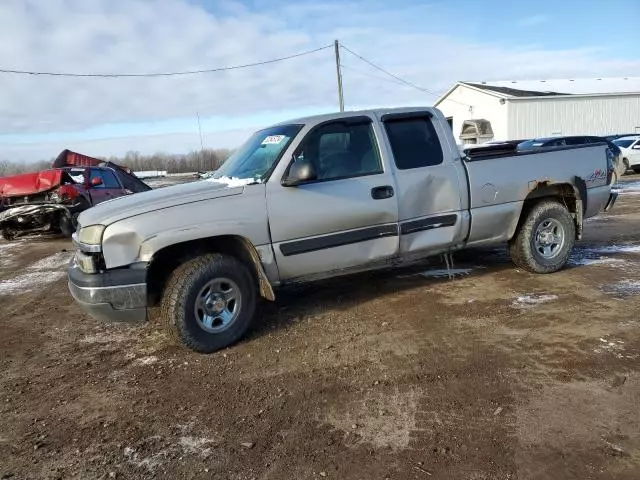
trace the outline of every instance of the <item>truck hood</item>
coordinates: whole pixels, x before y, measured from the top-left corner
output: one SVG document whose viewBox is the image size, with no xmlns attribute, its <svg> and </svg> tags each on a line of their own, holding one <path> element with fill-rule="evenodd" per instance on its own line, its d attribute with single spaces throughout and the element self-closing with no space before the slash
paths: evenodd
<svg viewBox="0 0 640 480">
<path fill-rule="evenodd" d="M 59 169 L 52 169 L 43 171 L 23 174 L 5 177 L 0 177 L 0 197 L 15 197 L 31 195 L 42 193 L 55 188 L 61 184 L 63 171 Z"/>
<path fill-rule="evenodd" d="M 149 212 L 194 202 L 198 202 L 221 197 L 242 194 L 245 185 L 230 184 L 209 180 L 202 180 L 184 184 L 166 187 L 125 196 L 103 202 L 81 213 L 78 219 L 79 224 L 84 226 L 96 224 L 109 225 L 120 220 Z"/>
</svg>

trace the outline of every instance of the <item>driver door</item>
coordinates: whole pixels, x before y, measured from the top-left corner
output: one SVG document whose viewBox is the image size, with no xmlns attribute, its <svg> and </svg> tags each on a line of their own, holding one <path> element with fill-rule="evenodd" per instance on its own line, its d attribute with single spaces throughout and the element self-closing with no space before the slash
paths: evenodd
<svg viewBox="0 0 640 480">
<path fill-rule="evenodd" d="M 393 175 L 384 166 L 378 145 L 376 128 L 368 115 L 321 123 L 309 132 L 295 151 L 293 161 L 304 159 L 315 166 L 317 178 L 299 186 L 283 186 L 280 178 L 271 178 L 267 185 L 267 203 L 272 241 L 281 281 L 288 281 L 356 268 L 387 260 L 397 255 L 399 249 L 398 226 L 398 207 Z"/>
<path fill-rule="evenodd" d="M 104 169 L 104 170 L 93 168 L 91 168 L 89 178 L 89 190 L 92 202 L 93 205 L 124 195 L 125 192 L 112 171 Z"/>
</svg>

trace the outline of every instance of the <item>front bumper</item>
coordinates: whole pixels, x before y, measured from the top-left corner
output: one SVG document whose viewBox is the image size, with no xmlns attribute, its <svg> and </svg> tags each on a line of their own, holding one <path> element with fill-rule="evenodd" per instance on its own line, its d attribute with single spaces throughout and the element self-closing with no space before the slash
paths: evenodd
<svg viewBox="0 0 640 480">
<path fill-rule="evenodd" d="M 95 318 L 103 321 L 135 323 L 146 321 L 147 316 L 147 296 L 146 269 L 121 269 L 93 274 L 88 274 L 81 271 L 74 258 L 68 269 L 68 284 L 71 295 L 81 308 Z"/>
</svg>

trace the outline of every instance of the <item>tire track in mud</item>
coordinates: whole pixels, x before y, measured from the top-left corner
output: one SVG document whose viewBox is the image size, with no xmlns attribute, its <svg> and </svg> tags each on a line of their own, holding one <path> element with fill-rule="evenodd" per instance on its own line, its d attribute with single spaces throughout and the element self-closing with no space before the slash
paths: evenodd
<svg viewBox="0 0 640 480">
<path fill-rule="evenodd" d="M 417 336 L 418 350 L 414 371 L 416 378 L 423 385 L 419 390 L 420 394 L 416 401 L 415 426 L 410 432 L 412 457 L 420 461 L 425 469 L 443 475 L 458 477 L 473 475 L 490 478 L 514 470 L 511 440 L 514 436 L 515 428 L 509 419 L 512 413 L 514 400 L 513 383 L 509 375 L 512 360 L 500 348 L 496 348 L 490 324 L 510 310 L 508 301 L 502 298 L 486 297 L 480 292 L 499 282 L 491 272 L 483 272 L 482 277 L 475 277 L 453 282 L 468 295 L 474 290 L 473 301 L 458 299 L 459 303 L 450 303 L 447 295 L 434 295 L 436 301 L 430 310 L 432 320 L 425 329 L 425 321 L 415 325 L 423 331 Z M 436 287 L 441 292 L 450 290 L 450 282 Z M 486 465 L 483 472 L 477 465 Z"/>
<path fill-rule="evenodd" d="M 491 437 L 487 440 L 487 432 L 495 432 L 496 437 L 512 439 L 516 428 L 504 420 L 514 400 L 507 373 L 509 362 L 501 351 L 491 346 L 492 340 L 483 327 L 485 321 L 509 310 L 509 300 L 501 298 L 485 300 L 480 299 L 468 304 L 464 298 L 451 306 L 445 293 L 453 288 L 466 290 L 467 297 L 473 285 L 495 283 L 489 270 L 481 277 L 471 276 L 450 282 L 446 280 L 426 280 L 419 276 L 406 281 L 410 286 L 386 300 L 385 311 L 402 312 L 387 318 L 394 327 L 393 336 L 401 348 L 378 350 L 378 363 L 370 365 L 381 378 L 359 395 L 346 395 L 327 415 L 326 421 L 346 434 L 357 434 L 352 447 L 369 445 L 376 449 L 390 449 L 410 462 L 408 470 L 401 468 L 395 473 L 416 474 L 411 465 L 417 465 L 431 472 L 440 471 L 458 475 L 477 473 L 476 461 L 495 465 L 484 473 L 489 475 L 514 469 L 509 439 L 497 445 L 502 452 L 498 466 L 491 458 L 494 454 L 497 442 Z M 388 342 L 391 332 L 384 332 L 378 347 Z M 469 402 L 460 402 L 451 399 L 467 397 Z M 482 297 L 482 292 L 475 291 L 473 297 Z M 385 377 L 386 372 L 394 372 L 392 378 Z"/>
</svg>

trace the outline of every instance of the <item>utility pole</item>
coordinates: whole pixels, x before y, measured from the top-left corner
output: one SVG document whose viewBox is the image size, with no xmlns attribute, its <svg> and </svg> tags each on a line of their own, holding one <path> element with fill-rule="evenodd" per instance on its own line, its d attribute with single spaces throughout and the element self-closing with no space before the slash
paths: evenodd
<svg viewBox="0 0 640 480">
<path fill-rule="evenodd" d="M 340 62 L 340 50 L 339 41 L 335 40 L 334 44 L 335 52 L 336 69 L 337 75 L 338 89 L 338 93 L 340 112 L 344 112 L 344 100 L 343 93 L 342 78 Z"/>
<path fill-rule="evenodd" d="M 200 120 L 199 113 L 200 112 L 196 112 L 199 132 L 199 136 L 201 145 L 201 159 L 200 166 L 202 171 L 204 171 L 204 150 L 202 133 Z"/>
</svg>

